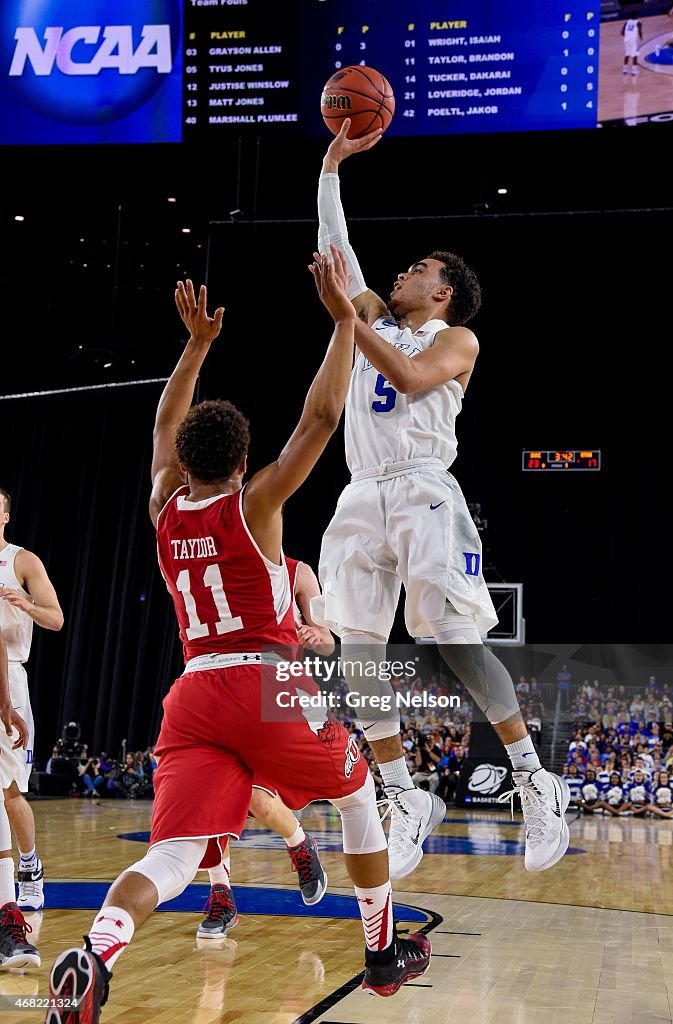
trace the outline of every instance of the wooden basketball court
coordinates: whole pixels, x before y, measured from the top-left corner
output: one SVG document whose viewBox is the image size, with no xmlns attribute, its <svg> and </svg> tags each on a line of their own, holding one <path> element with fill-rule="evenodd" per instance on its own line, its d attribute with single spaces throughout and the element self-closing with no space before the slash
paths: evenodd
<svg viewBox="0 0 673 1024">
<path fill-rule="evenodd" d="M 227 1024 L 239 1021 L 249 1024 L 378 1024 L 393 1019 L 402 1024 L 464 1022 L 468 1024 L 535 1024 L 570 1020 L 574 1024 L 665 1024 L 672 1021 L 670 994 L 673 984 L 673 829 L 669 821 L 585 817 L 572 821 L 570 853 L 554 869 L 535 876 L 524 871 L 521 816 L 512 823 L 508 813 L 450 811 L 440 830 L 426 841 L 424 859 L 415 873 L 394 886 L 398 930 L 427 930 L 433 943 L 433 963 L 428 973 L 385 1001 L 360 990 L 364 943 L 357 907 L 341 860 L 339 820 L 330 805 L 316 804 L 304 811 L 301 825 L 317 837 L 330 885 L 324 900 L 314 908 L 304 908 L 281 840 L 260 829 L 254 821 L 232 850 L 232 880 L 241 916 L 226 940 L 197 940 L 195 934 L 208 893 L 206 874 L 167 910 L 155 914 L 115 966 L 110 999 L 102 1014 L 102 1024 Z M 46 998 L 49 963 L 66 946 L 79 945 L 108 886 L 118 873 L 143 856 L 151 812 L 150 802 L 104 801 L 94 805 L 84 799 L 34 801 L 40 853 L 45 867 L 47 909 L 29 918 L 43 966 L 33 973 L 0 972 L 0 1024 L 43 1021 L 44 1010 L 12 1010 L 14 998 Z"/>
</svg>

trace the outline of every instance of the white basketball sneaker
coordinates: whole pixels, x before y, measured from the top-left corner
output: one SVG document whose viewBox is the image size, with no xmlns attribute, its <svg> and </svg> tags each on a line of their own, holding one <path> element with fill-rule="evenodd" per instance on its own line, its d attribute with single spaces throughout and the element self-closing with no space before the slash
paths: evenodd
<svg viewBox="0 0 673 1024">
<path fill-rule="evenodd" d="M 43 880 L 44 874 L 41 861 L 37 858 L 34 864 L 27 868 L 24 862 L 20 858 L 17 872 L 18 886 L 18 894 L 17 905 L 22 912 L 41 911 L 44 906 L 44 893 Z"/>
<path fill-rule="evenodd" d="M 384 819 L 389 811 L 391 817 L 388 840 L 389 873 L 392 880 L 403 878 L 417 867 L 423 855 L 422 845 L 427 836 L 443 821 L 446 811 L 446 806 L 443 800 L 435 794 L 416 788 L 408 789 L 393 786 L 385 788 L 386 800 L 380 803 L 388 803 L 388 811 L 383 815 Z"/>
<path fill-rule="evenodd" d="M 514 789 L 500 796 L 498 802 L 512 801 L 515 794 L 520 797 L 525 824 L 525 868 L 532 872 L 540 872 L 553 866 L 564 856 L 569 844 L 569 830 L 564 816 L 570 800 L 569 788 L 563 779 L 543 768 L 533 771 L 512 771 Z"/>
</svg>

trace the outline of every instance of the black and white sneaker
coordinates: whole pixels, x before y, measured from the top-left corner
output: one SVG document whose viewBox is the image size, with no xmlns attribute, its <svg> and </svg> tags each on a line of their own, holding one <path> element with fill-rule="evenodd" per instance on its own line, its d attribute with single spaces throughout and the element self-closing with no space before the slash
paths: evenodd
<svg viewBox="0 0 673 1024">
<path fill-rule="evenodd" d="M 26 935 L 32 931 L 31 927 L 25 920 L 16 903 L 7 903 L 0 910 L 0 966 L 8 968 L 17 968 L 38 967 L 42 964 L 38 950 L 27 941 Z"/>
<path fill-rule="evenodd" d="M 22 868 L 20 859 L 17 872 L 18 888 L 18 896 L 17 905 L 22 912 L 42 910 L 44 906 L 44 896 L 43 883 L 44 873 L 41 861 L 38 857 L 35 868 L 27 870 Z"/>
<path fill-rule="evenodd" d="M 99 1024 L 101 1007 L 107 1002 L 109 991 L 109 982 L 112 976 L 106 967 L 101 957 L 92 951 L 89 937 L 85 936 L 85 949 L 75 948 L 67 950 L 56 959 L 50 972 L 49 995 L 52 1006 L 47 1012 L 44 1024 Z"/>
<path fill-rule="evenodd" d="M 292 863 L 293 871 L 298 872 L 300 891 L 305 905 L 315 905 L 321 900 L 327 889 L 328 879 L 320 861 L 317 844 L 314 838 L 307 833 L 303 842 L 297 846 L 288 848 L 288 854 Z"/>
<path fill-rule="evenodd" d="M 403 939 L 398 938 L 394 931 L 392 944 L 386 949 L 379 952 L 366 949 L 365 973 L 361 988 L 371 994 L 385 997 L 394 995 L 404 983 L 424 974 L 430 965 L 431 951 L 431 944 L 427 937 L 420 933 L 415 933 Z"/>
<path fill-rule="evenodd" d="M 197 929 L 197 938 L 224 938 L 229 930 L 237 925 L 238 917 L 236 905 L 232 889 L 224 884 L 216 884 L 211 887 L 210 895 L 203 912 L 207 915 Z"/>
<path fill-rule="evenodd" d="M 407 789 L 391 786 L 385 788 L 386 799 L 379 803 L 388 804 L 388 810 L 384 813 L 382 821 L 390 812 L 391 817 L 388 839 L 388 851 L 390 880 L 402 879 L 417 867 L 423 856 L 422 844 L 427 837 L 444 819 L 446 812 L 446 805 L 442 799 L 435 794 L 416 788 Z"/>
</svg>

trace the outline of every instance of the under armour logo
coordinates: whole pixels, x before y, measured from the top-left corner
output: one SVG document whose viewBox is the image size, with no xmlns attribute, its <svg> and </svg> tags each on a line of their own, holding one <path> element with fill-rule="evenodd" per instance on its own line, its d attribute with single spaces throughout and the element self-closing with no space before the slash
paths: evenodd
<svg viewBox="0 0 673 1024">
<path fill-rule="evenodd" d="M 113 922 L 119 929 L 123 928 L 123 921 L 109 917 L 101 916 L 97 919 L 96 923 L 106 920 Z"/>
<path fill-rule="evenodd" d="M 358 902 L 360 902 L 369 905 L 373 905 L 374 901 L 372 898 L 362 898 L 358 897 Z"/>
<path fill-rule="evenodd" d="M 398 959 L 397 964 L 398 967 L 403 968 L 406 966 L 406 961 L 403 959 Z"/>
</svg>

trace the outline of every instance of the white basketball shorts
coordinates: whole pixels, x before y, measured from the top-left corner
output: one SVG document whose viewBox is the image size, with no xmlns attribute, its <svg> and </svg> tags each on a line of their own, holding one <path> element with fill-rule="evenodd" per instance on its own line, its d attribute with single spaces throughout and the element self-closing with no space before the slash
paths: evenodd
<svg viewBox="0 0 673 1024">
<path fill-rule="evenodd" d="M 441 467 L 426 466 L 388 477 L 378 476 L 355 480 L 342 491 L 333 518 L 323 538 L 319 569 L 322 597 L 312 599 L 311 614 L 339 635 L 343 628 L 375 633 L 387 640 L 392 627 L 402 583 L 406 589 L 405 618 L 407 629 L 412 636 L 431 636 L 429 623 L 443 620 L 448 601 L 458 613 L 473 617 L 482 637 L 499 621 L 481 571 L 482 548 L 480 538 L 456 479 Z"/>
<path fill-rule="evenodd" d="M 18 748 L 12 751 L 12 745 L 18 734 L 14 729 L 12 737 L 7 736 L 4 727 L 0 726 L 0 786 L 4 789 L 8 788 L 14 780 L 17 784 L 19 789 L 24 794 L 28 789 L 28 781 L 32 770 L 34 737 L 34 723 L 28 688 L 27 676 L 24 666 L 17 662 L 9 662 L 9 673 L 10 695 L 14 709 L 24 720 L 28 728 L 28 749 Z"/>
</svg>

